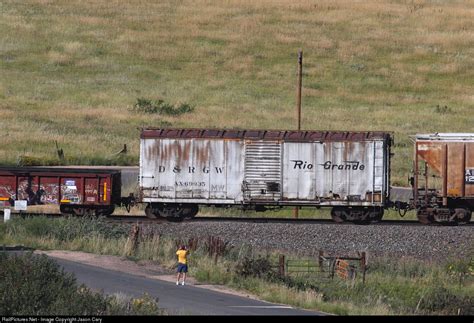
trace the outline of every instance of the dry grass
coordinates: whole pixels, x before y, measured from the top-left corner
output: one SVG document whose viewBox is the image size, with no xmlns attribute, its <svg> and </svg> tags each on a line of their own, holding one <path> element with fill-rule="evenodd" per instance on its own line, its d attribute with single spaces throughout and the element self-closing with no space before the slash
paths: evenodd
<svg viewBox="0 0 474 323">
<path fill-rule="evenodd" d="M 412 152 L 406 136 L 419 132 L 472 132 L 474 100 L 474 1 L 377 0 L 360 2 L 348 0 L 292 1 L 155 1 L 140 0 L 130 1 L 29 0 L 21 1 L 2 1 L 0 17 L 0 125 L 4 139 L 0 154 L 0 164 L 14 164 L 19 156 L 26 154 L 47 159 L 55 158 L 55 141 L 59 142 L 72 163 L 117 163 L 109 157 L 125 143 L 131 150 L 125 163 L 138 163 L 138 128 L 142 126 L 272 128 L 295 128 L 294 116 L 297 49 L 304 49 L 303 128 L 325 130 L 380 130 L 393 131 L 400 146 L 395 147 L 394 184 L 404 184 L 409 167 L 406 159 Z M 172 104 L 186 102 L 197 106 L 193 114 L 176 117 L 164 117 L 134 114 L 129 110 L 138 97 L 154 99 L 161 98 Z M 451 112 L 443 115 L 435 112 L 436 105 L 447 105 Z"/>
</svg>

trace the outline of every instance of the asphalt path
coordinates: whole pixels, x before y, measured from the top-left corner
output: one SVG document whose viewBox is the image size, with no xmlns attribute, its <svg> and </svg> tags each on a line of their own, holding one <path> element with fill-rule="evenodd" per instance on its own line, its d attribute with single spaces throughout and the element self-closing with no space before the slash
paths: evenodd
<svg viewBox="0 0 474 323">
<path fill-rule="evenodd" d="M 321 313 L 297 309 L 287 305 L 280 305 L 228 294 L 221 293 L 203 288 L 187 285 L 183 286 L 173 283 L 129 274 L 56 258 L 54 258 L 66 271 L 74 273 L 79 283 L 83 283 L 91 289 L 102 291 L 107 294 L 119 293 L 135 297 L 142 297 L 145 292 L 158 299 L 158 306 L 171 315 L 278 315 L 325 315 Z"/>
</svg>

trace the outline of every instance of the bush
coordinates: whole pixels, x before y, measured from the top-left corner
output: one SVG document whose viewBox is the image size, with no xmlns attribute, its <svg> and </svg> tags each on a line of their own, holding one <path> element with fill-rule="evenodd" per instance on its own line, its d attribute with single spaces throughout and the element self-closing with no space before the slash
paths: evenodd
<svg viewBox="0 0 474 323">
<path fill-rule="evenodd" d="M 33 256 L 31 252 L 20 256 L 8 256 L 4 253 L 0 253 L 0 314 L 5 315 L 102 315 L 106 313 L 107 305 L 106 299 L 99 294 L 94 294 L 84 286 L 78 286 L 73 275 L 60 270 L 58 264 L 45 256 Z"/>
<path fill-rule="evenodd" d="M 253 277 L 269 279 L 273 279 L 277 277 L 277 273 L 272 269 L 272 263 L 268 257 L 262 257 L 254 258 L 246 256 L 237 264 L 236 269 L 236 273 L 241 276 L 246 277 Z"/>
<path fill-rule="evenodd" d="M 143 298 L 124 300 L 111 296 L 105 296 L 99 293 L 95 293 L 83 285 L 78 285 L 75 278 L 72 274 L 64 272 L 55 261 L 43 255 L 37 256 L 31 253 L 9 256 L 5 253 L 0 253 L 0 314 L 5 316 L 12 315 L 145 315 L 164 314 L 158 307 L 157 300 L 145 294 Z"/>
<path fill-rule="evenodd" d="M 173 105 L 167 103 L 160 99 L 156 100 L 151 100 L 142 98 L 138 98 L 137 103 L 133 106 L 132 111 L 140 113 L 155 114 L 175 116 L 194 111 L 194 107 L 186 103 L 180 104 L 177 108 Z"/>
</svg>

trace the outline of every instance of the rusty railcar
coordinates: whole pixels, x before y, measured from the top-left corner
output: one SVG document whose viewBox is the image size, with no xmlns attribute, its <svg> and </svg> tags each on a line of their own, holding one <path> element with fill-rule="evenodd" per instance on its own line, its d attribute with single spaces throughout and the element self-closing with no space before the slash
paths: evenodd
<svg viewBox="0 0 474 323">
<path fill-rule="evenodd" d="M 424 223 L 438 222 L 443 223 L 466 223 L 470 221 L 474 205 L 474 133 L 438 133 L 434 134 L 419 134 L 414 137 L 414 174 L 412 182 L 413 186 L 413 205 L 416 209 L 419 220 Z"/>
<path fill-rule="evenodd" d="M 121 175 L 119 170 L 51 167 L 0 167 L 0 206 L 13 206 L 15 200 L 26 200 L 28 205 L 59 205 L 61 212 L 66 214 L 85 215 L 109 215 L 113 213 L 116 204 L 120 204 L 121 198 Z"/>
<path fill-rule="evenodd" d="M 197 215 L 199 205 L 234 206 L 261 211 L 268 209 L 287 206 L 306 207 L 332 207 L 332 218 L 337 221 L 376 221 L 381 219 L 383 211 L 389 200 L 391 134 L 383 132 L 361 132 L 262 130 L 177 129 L 143 129 L 141 133 L 139 186 L 141 202 L 147 203 L 146 214 L 150 217 L 186 218 Z"/>
</svg>

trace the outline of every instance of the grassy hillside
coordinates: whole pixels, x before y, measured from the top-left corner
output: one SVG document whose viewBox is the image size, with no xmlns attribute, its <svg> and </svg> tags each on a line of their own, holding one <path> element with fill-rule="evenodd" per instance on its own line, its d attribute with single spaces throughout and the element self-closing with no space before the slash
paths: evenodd
<svg viewBox="0 0 474 323">
<path fill-rule="evenodd" d="M 68 163 L 97 164 L 133 164 L 138 162 L 139 127 L 146 126 L 253 128 L 295 128 L 296 61 L 298 48 L 304 50 L 303 129 L 330 130 L 382 130 L 394 132 L 396 140 L 393 180 L 395 184 L 405 184 L 411 157 L 410 135 L 419 132 L 473 132 L 474 115 L 474 1 L 373 0 L 365 1 L 340 0 L 296 1 L 237 1 L 67 0 L 3 0 L 0 4 L 0 124 L 1 133 L 0 164 L 15 164 L 22 155 L 37 158 L 44 163 L 54 163 L 56 159 L 55 140 L 63 150 Z M 195 107 L 193 112 L 177 116 L 162 116 L 131 111 L 138 98 L 161 99 L 171 104 L 189 103 Z M 119 159 L 113 154 L 122 148 L 124 143 L 129 148 L 126 156 Z"/>
</svg>

